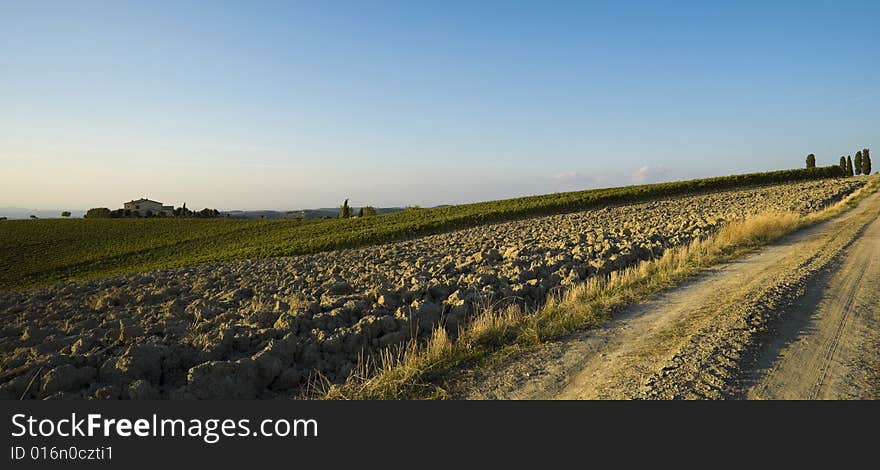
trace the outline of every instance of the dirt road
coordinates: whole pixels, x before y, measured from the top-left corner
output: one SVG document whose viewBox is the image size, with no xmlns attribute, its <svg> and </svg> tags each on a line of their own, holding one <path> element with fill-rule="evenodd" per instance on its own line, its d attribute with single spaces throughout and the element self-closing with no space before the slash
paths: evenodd
<svg viewBox="0 0 880 470">
<path fill-rule="evenodd" d="M 649 302 L 633 306 L 603 329 L 584 332 L 553 343 L 510 364 L 475 373 L 468 381 L 466 398 L 553 399 L 708 398 L 871 398 L 880 395 L 880 218 L 880 194 L 875 194 L 841 217 L 810 227 L 741 260 L 712 269 L 692 281 Z"/>
<path fill-rule="evenodd" d="M 750 398 L 785 399 L 820 399 L 877 398 L 880 394 L 878 348 L 880 344 L 880 219 L 873 222 L 851 246 L 837 269 L 820 277 L 811 288 L 811 293 L 785 314 L 790 318 L 779 329 L 777 336 L 763 348 L 755 367 L 746 374 L 744 396 Z"/>
</svg>

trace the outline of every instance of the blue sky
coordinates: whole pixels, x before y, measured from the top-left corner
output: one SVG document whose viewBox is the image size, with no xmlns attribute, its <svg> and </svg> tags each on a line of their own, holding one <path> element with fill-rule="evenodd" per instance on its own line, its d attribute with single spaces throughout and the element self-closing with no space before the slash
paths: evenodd
<svg viewBox="0 0 880 470">
<path fill-rule="evenodd" d="M 0 160 L 5 182 L 0 187 L 0 205 L 40 208 L 114 207 L 142 195 L 177 205 L 234 209 L 321 207 L 335 205 L 348 196 L 354 205 L 434 205 L 596 187 L 795 167 L 812 151 L 824 165 L 872 144 L 880 137 L 873 113 L 879 104 L 880 2 L 488 2 L 246 2 L 0 1 Z"/>
</svg>

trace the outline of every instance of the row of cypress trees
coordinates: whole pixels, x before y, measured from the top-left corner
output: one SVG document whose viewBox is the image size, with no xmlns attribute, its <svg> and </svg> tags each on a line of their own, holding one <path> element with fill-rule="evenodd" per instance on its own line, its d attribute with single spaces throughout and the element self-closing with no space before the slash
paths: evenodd
<svg viewBox="0 0 880 470">
<path fill-rule="evenodd" d="M 839 164 L 843 174 L 847 176 L 851 176 L 863 174 L 868 176 L 871 172 L 872 168 L 869 149 L 866 148 L 857 152 L 854 161 L 851 156 L 841 156 Z M 806 168 L 816 168 L 816 160 L 815 155 L 811 153 L 806 158 Z"/>
<path fill-rule="evenodd" d="M 872 170 L 872 166 L 869 149 L 866 148 L 857 152 L 854 161 L 851 156 L 840 156 L 840 167 L 844 174 L 849 176 L 860 175 L 860 174 L 869 175 Z"/>
</svg>

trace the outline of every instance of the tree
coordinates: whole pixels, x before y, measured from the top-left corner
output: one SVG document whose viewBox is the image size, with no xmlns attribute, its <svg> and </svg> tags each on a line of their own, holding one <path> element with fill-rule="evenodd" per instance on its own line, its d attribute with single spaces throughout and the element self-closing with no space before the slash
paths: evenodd
<svg viewBox="0 0 880 470">
<path fill-rule="evenodd" d="M 63 211 L 62 213 L 61 211 L 61 216 L 66 218 L 71 216 L 71 212 L 67 211 Z"/>
<path fill-rule="evenodd" d="M 377 212 L 375 208 L 371 206 L 366 206 L 362 208 L 361 209 L 362 217 L 368 217 L 377 215 Z"/>
<path fill-rule="evenodd" d="M 358 212 L 358 213 L 357 217 L 361 218 L 364 217 L 364 209 L 365 208 L 361 207 Z"/>
<path fill-rule="evenodd" d="M 854 169 L 852 160 L 851 156 L 847 156 L 847 175 L 850 176 L 854 176 Z"/>
<path fill-rule="evenodd" d="M 865 148 L 862 152 L 863 156 L 862 168 L 864 175 L 870 175 L 872 170 L 871 166 L 871 162 L 869 154 L 869 149 Z"/>
<path fill-rule="evenodd" d="M 848 174 L 847 173 L 847 166 L 846 159 L 843 155 L 840 158 L 840 163 L 841 173 L 844 175 Z"/>
<path fill-rule="evenodd" d="M 84 217 L 87 218 L 111 218 L 112 215 L 110 209 L 101 207 L 103 208 L 92 208 L 87 211 Z"/>
<path fill-rule="evenodd" d="M 37 219 L 39 218 L 35 215 L 31 214 L 29 217 L 31 218 L 29 219 Z"/>
<path fill-rule="evenodd" d="M 351 209 L 348 204 L 348 199 L 345 199 L 344 203 L 343 204 L 340 208 L 339 214 L 339 218 L 350 218 L 352 214 Z"/>
<path fill-rule="evenodd" d="M 816 164 L 815 155 L 811 153 L 806 158 L 806 168 L 815 168 Z"/>
<path fill-rule="evenodd" d="M 860 175 L 862 172 L 862 166 L 863 160 L 861 151 L 857 151 L 856 156 L 854 162 L 854 171 L 855 175 Z"/>
<path fill-rule="evenodd" d="M 182 217 L 191 217 L 193 214 L 191 210 L 190 210 L 186 207 L 186 203 L 183 203 L 182 207 L 177 210 L 175 210 L 175 216 Z"/>
</svg>

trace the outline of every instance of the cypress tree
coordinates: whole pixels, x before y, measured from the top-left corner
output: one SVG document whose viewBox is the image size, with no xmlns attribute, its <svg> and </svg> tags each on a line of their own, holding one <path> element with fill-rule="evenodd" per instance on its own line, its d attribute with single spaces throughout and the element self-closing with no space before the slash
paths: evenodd
<svg viewBox="0 0 880 470">
<path fill-rule="evenodd" d="M 350 218 L 351 216 L 351 210 L 348 204 L 348 199 L 345 199 L 344 203 L 340 208 L 339 214 L 339 218 Z"/>
<path fill-rule="evenodd" d="M 806 168 L 815 168 L 816 164 L 815 155 L 811 153 L 806 158 Z"/>
<path fill-rule="evenodd" d="M 854 176 L 854 171 L 853 164 L 851 156 L 847 156 L 847 175 L 850 176 Z"/>
<path fill-rule="evenodd" d="M 871 162 L 869 154 L 869 149 L 865 148 L 862 152 L 863 156 L 862 168 L 864 175 L 870 175 L 871 171 Z"/>
<path fill-rule="evenodd" d="M 843 156 L 841 156 L 839 165 L 840 165 L 842 175 L 846 175 L 847 173 L 847 169 L 846 158 Z"/>
<path fill-rule="evenodd" d="M 860 175 L 862 172 L 862 153 L 861 151 L 857 151 L 854 161 L 854 171 L 855 175 Z"/>
</svg>

